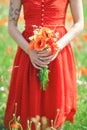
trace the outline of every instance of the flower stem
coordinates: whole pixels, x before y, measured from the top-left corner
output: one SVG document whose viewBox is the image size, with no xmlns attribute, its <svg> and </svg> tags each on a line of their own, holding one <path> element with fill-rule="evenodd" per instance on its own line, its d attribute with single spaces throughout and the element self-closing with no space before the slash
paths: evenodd
<svg viewBox="0 0 87 130">
<path fill-rule="evenodd" d="M 50 79 L 48 77 L 49 73 L 49 69 L 45 67 L 43 67 L 40 71 L 38 76 L 41 84 L 41 88 L 44 92 L 46 90 L 48 81 Z"/>
</svg>

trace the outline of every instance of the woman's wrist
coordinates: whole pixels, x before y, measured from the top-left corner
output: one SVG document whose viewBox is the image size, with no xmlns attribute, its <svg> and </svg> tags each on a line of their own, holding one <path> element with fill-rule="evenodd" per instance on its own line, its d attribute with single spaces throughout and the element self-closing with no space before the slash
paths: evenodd
<svg viewBox="0 0 87 130">
<path fill-rule="evenodd" d="M 30 51 L 28 47 L 28 41 L 27 43 L 26 39 L 23 40 L 25 40 L 23 44 L 20 45 L 20 47 L 25 53 L 29 55 L 30 53 Z"/>
<path fill-rule="evenodd" d="M 58 51 L 61 51 L 62 49 L 59 43 L 57 41 L 57 45 Z"/>
<path fill-rule="evenodd" d="M 60 51 L 68 45 L 67 43 L 61 42 L 59 42 L 58 40 L 57 45 Z"/>
</svg>

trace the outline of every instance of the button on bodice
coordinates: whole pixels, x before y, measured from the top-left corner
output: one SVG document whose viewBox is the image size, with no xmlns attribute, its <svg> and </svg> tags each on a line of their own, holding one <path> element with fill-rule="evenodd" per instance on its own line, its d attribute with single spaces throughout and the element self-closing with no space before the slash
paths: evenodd
<svg viewBox="0 0 87 130">
<path fill-rule="evenodd" d="M 44 24 L 44 16 L 45 8 L 44 10 L 45 4 L 44 6 L 45 3 L 44 2 L 46 1 L 42 0 L 42 4 L 40 5 L 42 5 L 41 12 L 42 12 L 41 19 L 41 26 L 45 25 Z"/>
</svg>

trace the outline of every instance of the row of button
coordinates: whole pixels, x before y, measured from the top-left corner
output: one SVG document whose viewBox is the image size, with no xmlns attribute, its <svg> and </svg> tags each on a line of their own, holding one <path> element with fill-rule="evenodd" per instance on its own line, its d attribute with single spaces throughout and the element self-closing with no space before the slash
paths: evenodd
<svg viewBox="0 0 87 130">
<path fill-rule="evenodd" d="M 45 25 L 44 24 L 44 10 L 45 12 L 44 7 L 45 5 L 44 4 L 45 0 L 42 0 L 42 15 L 41 22 L 41 26 Z"/>
</svg>

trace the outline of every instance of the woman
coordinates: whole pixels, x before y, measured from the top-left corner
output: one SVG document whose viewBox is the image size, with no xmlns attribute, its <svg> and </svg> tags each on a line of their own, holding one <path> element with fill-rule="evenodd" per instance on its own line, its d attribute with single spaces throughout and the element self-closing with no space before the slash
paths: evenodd
<svg viewBox="0 0 87 130">
<path fill-rule="evenodd" d="M 57 128 L 61 130 L 62 128 L 63 123 L 68 120 L 69 121 L 73 122 L 74 120 L 74 116 L 76 112 L 76 98 L 77 94 L 76 87 L 76 73 L 75 66 L 72 49 L 70 44 L 69 44 L 71 40 L 75 38 L 83 29 L 84 21 L 83 22 L 83 17 L 82 0 L 46 0 L 10 0 L 9 20 L 8 25 L 8 30 L 13 39 L 15 40 L 19 47 L 18 48 L 15 60 L 14 62 L 12 75 L 9 94 L 7 106 L 5 116 L 5 125 L 8 129 L 8 122 L 12 119 L 12 115 L 14 112 L 14 104 L 17 103 L 18 105 L 17 112 L 16 114 L 20 116 L 22 125 L 24 130 L 27 130 L 26 125 L 27 119 L 31 119 L 31 118 L 36 116 L 37 115 L 42 116 L 46 116 L 50 121 L 51 119 L 55 120 L 56 114 L 56 110 L 58 109 L 60 110 L 55 124 L 55 128 Z M 56 54 L 52 54 L 50 49 L 39 51 L 34 50 L 30 50 L 28 49 L 29 43 L 29 37 L 33 35 L 33 25 L 35 25 L 39 27 L 47 27 L 54 30 L 55 28 L 55 32 L 57 32 L 59 39 L 57 42 L 58 50 Z M 48 66 L 50 70 L 48 86 L 46 91 L 41 90 L 40 87 L 40 83 L 37 76 L 39 70 L 43 67 L 47 67 Z M 65 24 L 65 20 L 66 12 L 68 4 L 70 4 L 70 6 L 73 18 L 74 23 L 70 30 L 67 32 L 64 26 Z M 24 15 L 25 23 L 25 29 L 23 33 L 21 34 L 17 27 L 18 20 L 22 4 L 23 6 Z"/>
</svg>

